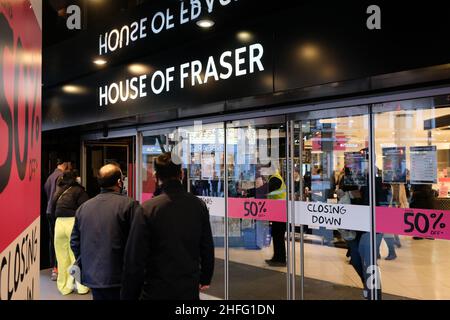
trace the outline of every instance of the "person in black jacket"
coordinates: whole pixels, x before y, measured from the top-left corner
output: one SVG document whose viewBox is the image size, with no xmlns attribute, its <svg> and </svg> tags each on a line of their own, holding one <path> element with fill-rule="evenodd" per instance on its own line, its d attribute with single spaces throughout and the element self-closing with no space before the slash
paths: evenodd
<svg viewBox="0 0 450 320">
<path fill-rule="evenodd" d="M 137 214 L 134 221 L 127 246 L 125 256 L 124 275 L 121 296 L 123 300 L 134 300 L 138 299 L 147 300 L 199 300 L 199 292 L 208 289 L 213 275 L 214 265 L 214 247 L 208 210 L 204 202 L 195 196 L 185 191 L 181 183 L 182 177 L 181 166 L 173 163 L 170 153 L 164 153 L 155 160 L 156 177 L 164 192 L 143 204 L 143 214 Z"/>
<path fill-rule="evenodd" d="M 427 210 L 433 209 L 434 203 L 434 199 L 436 195 L 432 188 L 432 185 L 420 184 L 412 185 L 412 195 L 410 204 L 409 208 L 420 209 L 429 209 Z M 423 238 L 414 236 L 413 239 L 416 240 L 423 240 Z M 431 240 L 434 238 L 427 238 Z"/>
<path fill-rule="evenodd" d="M 122 194 L 123 184 L 122 172 L 116 165 L 110 164 L 101 168 L 98 175 L 98 181 L 102 192 L 94 198 L 82 204 L 76 213 L 75 223 L 70 244 L 81 269 L 81 277 L 82 283 L 91 289 L 94 300 L 119 300 L 122 276 L 124 252 L 133 217 L 142 209 L 137 202 Z"/>
<path fill-rule="evenodd" d="M 57 181 L 57 187 L 52 200 L 52 215 L 56 217 L 54 243 L 57 262 L 59 269 L 57 280 L 57 286 L 62 295 L 67 295 L 73 292 L 75 280 L 69 273 L 68 268 L 75 263 L 75 258 L 70 246 L 70 239 L 75 221 L 75 214 L 80 205 L 87 201 L 89 198 L 84 188 L 78 184 L 74 171 L 65 171 L 62 176 Z M 77 290 L 79 294 L 85 294 L 89 292 L 88 288 L 77 283 Z"/>
<path fill-rule="evenodd" d="M 62 177 L 64 171 L 70 169 L 70 162 L 61 159 L 57 159 L 57 167 L 54 172 L 50 174 L 46 181 L 44 185 L 44 192 L 46 196 L 47 204 L 46 209 L 46 213 L 49 231 L 49 262 L 52 269 L 51 276 L 51 281 L 57 281 L 58 272 L 56 259 L 55 252 L 54 243 L 55 225 L 56 219 L 54 215 L 54 209 L 53 207 L 54 203 L 53 198 L 56 191 L 57 185 L 57 180 Z"/>
</svg>

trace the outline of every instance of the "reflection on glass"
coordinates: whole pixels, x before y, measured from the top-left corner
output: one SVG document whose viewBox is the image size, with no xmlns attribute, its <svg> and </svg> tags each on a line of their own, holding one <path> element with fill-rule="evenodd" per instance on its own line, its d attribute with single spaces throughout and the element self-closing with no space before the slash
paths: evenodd
<svg viewBox="0 0 450 320">
<path fill-rule="evenodd" d="M 142 152 L 143 156 L 142 201 L 146 201 L 159 193 L 159 189 L 155 182 L 153 164 L 156 157 L 163 152 L 171 152 L 179 157 L 182 162 L 183 176 L 183 184 L 188 191 L 204 200 L 209 209 L 211 226 L 214 239 L 216 260 L 214 276 L 212 282 L 211 287 L 206 294 L 223 299 L 225 290 L 224 275 L 224 215 L 225 210 L 224 195 L 224 162 L 223 149 L 224 133 L 223 124 L 206 125 L 196 124 L 195 126 L 185 127 L 154 133 L 144 134 Z"/>
<path fill-rule="evenodd" d="M 450 199 L 449 193 L 450 147 L 450 107 L 447 97 L 430 98 L 388 103 L 375 106 L 375 130 L 376 163 L 385 189 L 377 194 L 377 231 L 382 232 L 384 241 L 380 253 L 380 264 L 384 299 L 396 298 L 429 299 L 450 299 L 449 255 L 450 249 L 449 237 Z"/>
<path fill-rule="evenodd" d="M 300 122 L 296 129 L 296 137 L 300 136 L 302 159 L 297 158 L 295 163 L 301 163 L 301 174 L 303 179 L 301 199 L 306 203 L 300 209 L 304 235 L 304 299 L 354 299 L 371 298 L 371 290 L 366 285 L 368 278 L 367 268 L 371 266 L 370 225 L 370 186 L 369 182 L 368 115 L 361 115 L 315 119 L 310 114 L 308 119 Z M 379 243 L 382 236 L 377 236 Z M 298 226 L 295 231 L 300 232 Z"/>
<path fill-rule="evenodd" d="M 225 298 L 224 267 L 225 253 L 224 249 L 225 221 L 224 178 L 224 127 L 223 123 L 204 125 L 197 122 L 194 126 L 179 128 L 178 133 L 179 143 L 182 147 L 182 155 L 187 182 L 187 186 L 190 192 L 202 198 L 208 206 L 210 214 L 210 219 L 214 241 L 216 258 L 214 279 L 214 283 L 208 293 L 213 296 L 221 298 Z"/>
<path fill-rule="evenodd" d="M 287 267 L 286 262 L 287 257 L 285 240 L 287 215 L 286 208 L 286 200 L 287 188 L 285 181 L 286 177 L 286 133 L 283 123 L 271 123 L 265 119 L 260 119 L 253 121 L 235 122 L 227 125 L 227 164 L 228 175 L 229 257 L 229 293 L 230 299 L 287 299 L 286 278 Z M 265 290 L 255 290 L 256 286 Z"/>
</svg>

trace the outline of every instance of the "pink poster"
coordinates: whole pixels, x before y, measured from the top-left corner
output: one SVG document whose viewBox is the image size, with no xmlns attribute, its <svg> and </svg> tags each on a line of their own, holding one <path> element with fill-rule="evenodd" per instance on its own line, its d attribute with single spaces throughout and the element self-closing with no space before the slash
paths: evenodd
<svg viewBox="0 0 450 320">
<path fill-rule="evenodd" d="M 381 207 L 376 207 L 376 220 L 377 232 L 383 233 L 387 233 L 428 238 L 443 239 L 450 240 L 450 211 L 438 210 L 412 209 Z"/>
<path fill-rule="evenodd" d="M 257 220 L 270 221 L 285 222 L 287 221 L 287 217 L 286 200 L 249 199 L 251 198 L 229 198 L 228 203 L 228 213 L 230 218 L 254 219 Z"/>
</svg>

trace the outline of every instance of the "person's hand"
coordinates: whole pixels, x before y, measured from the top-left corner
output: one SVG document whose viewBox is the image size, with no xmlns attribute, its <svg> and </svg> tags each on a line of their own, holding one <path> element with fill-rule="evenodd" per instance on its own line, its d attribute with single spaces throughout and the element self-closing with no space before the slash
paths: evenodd
<svg viewBox="0 0 450 320">
<path fill-rule="evenodd" d="M 203 292 L 209 289 L 211 287 L 208 285 L 199 285 L 199 288 L 200 292 Z"/>
</svg>

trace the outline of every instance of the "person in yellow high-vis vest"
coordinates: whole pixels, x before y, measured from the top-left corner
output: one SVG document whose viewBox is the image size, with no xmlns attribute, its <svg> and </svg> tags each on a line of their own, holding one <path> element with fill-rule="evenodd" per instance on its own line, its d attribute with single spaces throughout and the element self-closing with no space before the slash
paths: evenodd
<svg viewBox="0 0 450 320">
<path fill-rule="evenodd" d="M 272 229 L 271 231 L 273 243 L 273 255 L 272 259 L 266 261 L 266 263 L 272 266 L 286 266 L 286 249 L 285 244 L 286 222 L 280 222 L 272 221 Z M 287 187 L 278 169 L 276 172 L 269 178 L 268 183 L 268 190 L 267 199 L 282 200 L 286 200 L 287 192 Z"/>
<path fill-rule="evenodd" d="M 72 171 L 66 171 L 57 183 L 57 189 L 53 198 L 54 204 L 54 214 L 56 218 L 54 241 L 55 252 L 58 265 L 57 287 L 61 294 L 67 295 L 73 292 L 75 288 L 75 279 L 70 275 L 68 269 L 75 263 L 75 256 L 71 249 L 70 244 L 71 235 L 75 221 L 75 214 L 78 207 L 89 199 L 89 197 L 85 190 L 76 180 L 76 174 Z M 77 290 L 79 294 L 88 294 L 89 288 L 77 283 Z"/>
</svg>

